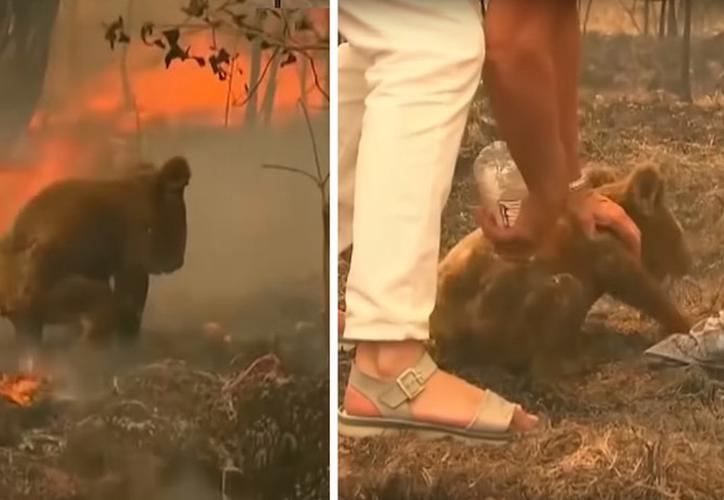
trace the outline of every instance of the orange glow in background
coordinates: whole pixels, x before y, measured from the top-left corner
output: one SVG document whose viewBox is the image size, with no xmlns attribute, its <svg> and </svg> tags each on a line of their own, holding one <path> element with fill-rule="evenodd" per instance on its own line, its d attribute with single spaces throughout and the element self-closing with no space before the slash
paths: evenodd
<svg viewBox="0 0 724 500">
<path fill-rule="evenodd" d="M 63 97 L 62 102 L 50 108 L 37 110 L 29 128 L 27 156 L 12 163 L 0 163 L 0 232 L 7 231 L 17 213 L 27 200 L 49 184 L 67 177 L 92 174 L 99 165 L 107 164 L 113 139 L 135 133 L 138 125 L 135 112 L 125 107 L 120 68 L 120 52 L 119 48 L 109 54 L 109 62 L 91 76 L 76 84 Z M 128 48 L 128 72 L 141 130 L 162 126 L 224 127 L 229 81 L 219 81 L 208 66 L 200 68 L 194 60 L 174 61 L 168 70 L 163 65 L 163 51 L 134 40 Z M 298 63 L 278 68 L 271 124 L 275 128 L 301 116 L 298 106 L 303 88 L 307 88 L 306 99 L 310 113 L 328 112 L 320 108 L 327 103 L 313 83 L 313 72 L 308 69 L 303 87 L 299 66 L 303 58 L 298 55 Z M 242 51 L 234 66 L 243 69 L 243 74 L 234 73 L 232 97 L 240 101 L 245 99 L 244 84 L 249 84 L 250 60 L 247 44 L 239 44 L 238 50 Z M 210 41 L 205 34 L 183 37 L 181 46 L 191 45 L 193 54 L 207 57 Z M 232 105 L 229 115 L 229 127 L 243 127 L 247 107 Z M 266 78 L 256 91 L 256 102 L 259 116 L 268 88 Z M 315 64 L 321 79 L 326 75 L 325 60 L 317 59 Z M 315 21 L 326 21 L 324 13 L 317 13 Z M 269 54 L 262 55 L 261 68 L 265 67 Z"/>
<path fill-rule="evenodd" d="M 144 61 L 143 69 L 132 71 L 132 86 L 142 124 L 148 125 L 158 122 L 192 123 L 196 125 L 223 126 L 225 122 L 225 114 L 229 81 L 220 81 L 208 67 L 200 67 L 192 60 L 174 61 L 169 69 L 164 68 L 159 56 L 162 52 L 155 48 L 136 45 L 130 49 L 128 59 L 132 61 Z M 73 95 L 70 99 L 70 109 L 64 116 L 64 120 L 73 120 L 88 114 L 113 114 L 123 109 L 124 99 L 118 66 L 114 65 L 84 84 L 82 88 L 91 90 Z M 277 69 L 272 118 L 272 125 L 281 125 L 296 117 L 298 110 L 298 102 L 302 95 L 301 75 L 297 64 Z M 245 99 L 244 84 L 249 84 L 250 60 L 248 53 L 241 52 L 236 61 L 232 82 L 231 98 L 241 102 Z M 310 69 L 305 83 L 307 103 L 312 114 L 324 104 L 324 98 L 313 85 L 313 75 Z M 229 115 L 229 126 L 243 125 L 247 105 L 237 106 L 232 105 Z M 211 46 L 211 42 L 205 34 L 187 38 L 185 43 L 198 50 Z M 265 78 L 256 91 L 257 108 L 260 109 L 267 94 L 269 79 Z M 322 72 L 325 63 L 317 58 L 314 62 L 318 72 Z M 267 64 L 270 54 L 264 53 L 261 62 L 262 68 Z M 240 75 L 237 68 L 244 70 Z"/>
</svg>

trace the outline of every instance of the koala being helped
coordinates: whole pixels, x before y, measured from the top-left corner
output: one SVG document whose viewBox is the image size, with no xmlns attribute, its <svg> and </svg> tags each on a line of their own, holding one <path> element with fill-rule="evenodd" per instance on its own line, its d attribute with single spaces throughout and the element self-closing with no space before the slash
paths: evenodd
<svg viewBox="0 0 724 500">
<path fill-rule="evenodd" d="M 684 276 L 691 268 L 691 256 L 680 224 L 666 203 L 664 180 L 658 167 L 637 167 L 624 180 L 619 180 L 607 169 L 591 171 L 588 177 L 596 190 L 620 205 L 638 226 L 642 239 L 642 256 L 639 262 L 614 235 L 602 231 L 592 239 L 587 238 L 569 215 L 562 216 L 534 260 L 525 264 L 505 262 L 496 255 L 480 229 L 472 231 L 454 246 L 439 264 L 436 306 L 430 318 L 431 335 L 442 357 L 465 362 L 501 364 L 513 369 L 528 369 L 533 376 L 553 376 L 581 370 L 579 355 L 583 339 L 581 327 L 589 310 L 600 297 L 608 295 L 636 309 L 657 321 L 667 334 L 688 331 L 691 324 L 667 295 L 661 285 L 663 278 Z"/>
</svg>

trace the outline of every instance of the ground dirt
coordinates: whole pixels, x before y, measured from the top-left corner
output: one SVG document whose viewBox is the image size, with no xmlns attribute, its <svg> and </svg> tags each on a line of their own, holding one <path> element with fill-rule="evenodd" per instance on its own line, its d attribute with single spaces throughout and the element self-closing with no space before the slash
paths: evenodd
<svg viewBox="0 0 724 500">
<path fill-rule="evenodd" d="M 277 354 L 263 354 L 271 349 L 269 343 L 229 342 L 221 338 L 196 334 L 146 332 L 146 339 L 132 357 L 86 352 L 55 343 L 46 350 L 41 371 L 55 374 L 29 407 L 20 407 L 0 399 L 0 500 L 159 500 L 308 499 L 327 498 L 329 489 L 329 437 L 327 369 L 300 371 L 284 361 L 290 353 L 278 345 Z M 323 366 L 323 353 L 315 353 Z M 13 357 L 3 349 L 3 358 Z"/>
<path fill-rule="evenodd" d="M 720 437 L 724 431 L 724 391 L 720 376 L 694 368 L 651 369 L 639 356 L 656 331 L 656 324 L 633 310 L 604 298 L 590 314 L 585 333 L 606 339 L 601 364 L 591 373 L 544 386 L 525 382 L 492 367 L 463 371 L 446 366 L 469 380 L 490 387 L 548 419 L 544 432 L 500 448 L 469 447 L 444 441 L 422 442 L 409 437 L 358 440 L 340 439 L 340 498 L 353 499 L 632 499 L 719 499 L 724 491 L 724 449 Z M 582 153 L 587 162 L 608 165 L 623 173 L 644 161 L 661 165 L 667 181 L 669 202 L 685 229 L 696 261 L 692 275 L 671 286 L 671 293 L 681 308 L 696 320 L 724 308 L 724 111 L 721 95 L 714 88 L 722 84 L 721 75 L 699 83 L 703 90 L 688 104 L 659 89 L 650 77 L 658 68 L 656 60 L 629 61 L 624 54 L 654 49 L 619 37 L 587 39 L 581 100 Z M 495 127 L 486 116 L 481 95 L 473 108 L 457 169 L 453 191 L 443 217 L 441 256 L 474 226 L 468 207 L 477 201 L 469 169 L 474 153 L 495 137 Z M 345 386 L 350 360 L 348 354 L 340 354 L 340 395 Z M 348 265 L 344 259 L 340 265 L 342 286 Z M 625 65 L 611 63 L 611 59 L 628 61 Z"/>
</svg>

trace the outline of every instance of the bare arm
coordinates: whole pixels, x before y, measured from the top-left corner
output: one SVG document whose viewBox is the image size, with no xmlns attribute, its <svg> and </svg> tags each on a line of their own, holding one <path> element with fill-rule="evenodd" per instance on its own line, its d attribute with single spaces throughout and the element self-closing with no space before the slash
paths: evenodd
<svg viewBox="0 0 724 500">
<path fill-rule="evenodd" d="M 565 206 L 578 219 L 587 235 L 593 236 L 597 225 L 610 228 L 623 240 L 637 257 L 640 253 L 640 232 L 620 207 L 587 190 L 569 197 L 567 183 L 580 177 L 578 105 L 578 78 L 580 70 L 581 44 L 576 0 L 492 0 L 486 14 L 485 25 L 487 50 L 484 74 L 491 99 L 491 104 L 501 132 L 528 187 L 530 198 L 524 205 L 516 229 L 504 231 L 499 229 L 483 214 L 478 219 L 487 236 L 493 240 L 498 250 L 502 250 L 512 257 L 529 255 L 535 244 L 550 228 Z"/>
<path fill-rule="evenodd" d="M 534 0 L 493 0 L 488 9 L 485 20 L 486 46 L 486 58 L 483 77 L 491 99 L 491 105 L 501 132 L 532 196 L 538 197 L 554 220 L 563 208 L 567 195 L 567 181 L 570 176 L 567 170 L 566 147 L 562 138 L 561 127 L 563 118 L 557 96 L 571 85 L 558 84 L 563 79 L 558 73 L 553 42 L 556 26 L 557 2 Z M 569 131 L 566 136 L 573 136 Z"/>
<path fill-rule="evenodd" d="M 554 65 L 557 76 L 557 97 L 560 120 L 560 134 L 566 157 L 566 169 L 569 182 L 579 178 L 581 174 L 579 155 L 578 87 L 581 58 L 581 38 L 578 11 L 575 0 L 564 0 L 555 2 L 556 6 L 550 9 L 554 14 L 555 27 L 553 33 L 557 34 L 552 43 L 552 50 Z"/>
</svg>

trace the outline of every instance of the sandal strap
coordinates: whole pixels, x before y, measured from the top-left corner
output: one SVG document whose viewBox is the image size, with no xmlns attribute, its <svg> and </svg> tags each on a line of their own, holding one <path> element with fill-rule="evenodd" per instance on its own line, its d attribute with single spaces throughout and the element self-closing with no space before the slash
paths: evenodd
<svg viewBox="0 0 724 500">
<path fill-rule="evenodd" d="M 471 430 L 486 432 L 503 432 L 508 431 L 515 411 L 520 405 L 511 402 L 487 388 L 485 396 L 478 410 L 477 414 L 470 423 L 467 428 Z"/>
<path fill-rule="evenodd" d="M 408 403 L 416 398 L 424 389 L 427 382 L 437 370 L 437 365 L 428 353 L 424 353 L 416 365 L 403 371 L 393 382 L 379 380 L 361 372 L 353 365 L 350 373 L 349 384 L 369 399 L 376 405 L 382 416 L 389 417 L 395 416 L 409 417 Z"/>
</svg>

